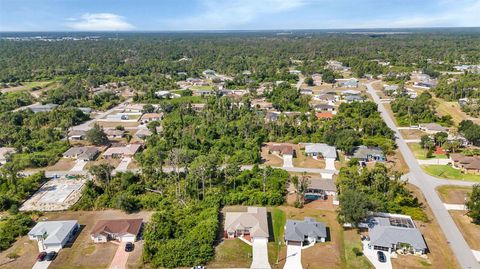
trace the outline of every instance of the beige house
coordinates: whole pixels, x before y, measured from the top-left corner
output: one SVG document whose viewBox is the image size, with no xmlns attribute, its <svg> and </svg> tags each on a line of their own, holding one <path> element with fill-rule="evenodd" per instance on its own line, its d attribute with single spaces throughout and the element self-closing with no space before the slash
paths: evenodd
<svg viewBox="0 0 480 269">
<path fill-rule="evenodd" d="M 140 150 L 141 146 L 140 144 L 131 144 L 121 147 L 111 147 L 106 150 L 103 155 L 105 159 L 114 158 L 132 157 Z"/>
<path fill-rule="evenodd" d="M 117 220 L 101 220 L 97 222 L 91 233 L 91 239 L 96 243 L 103 243 L 107 242 L 111 240 L 115 240 L 121 242 L 135 242 L 142 227 L 143 223 L 143 219 L 119 219 Z"/>
<path fill-rule="evenodd" d="M 267 238 L 268 240 L 269 235 L 267 217 L 267 211 L 265 207 L 248 207 L 246 212 L 227 212 L 225 217 L 224 234 L 225 238 L 246 237 L 249 239 L 262 238 Z"/>
</svg>

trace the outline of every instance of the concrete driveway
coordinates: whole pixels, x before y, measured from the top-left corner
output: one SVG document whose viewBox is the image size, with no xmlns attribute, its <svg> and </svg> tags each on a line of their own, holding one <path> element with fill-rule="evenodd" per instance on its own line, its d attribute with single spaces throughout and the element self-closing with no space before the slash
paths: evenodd
<svg viewBox="0 0 480 269">
<path fill-rule="evenodd" d="M 124 157 L 121 161 L 120 163 L 115 170 L 115 171 L 120 172 L 124 172 L 128 170 L 128 166 L 132 160 L 132 158 L 128 157 Z"/>
<path fill-rule="evenodd" d="M 114 257 L 109 268 L 110 269 L 124 269 L 126 268 L 126 264 L 130 253 L 125 251 L 125 248 L 126 242 L 121 242 L 119 245 Z"/>
<path fill-rule="evenodd" d="M 87 163 L 86 161 L 82 160 L 77 160 L 75 163 L 74 167 L 69 171 L 74 172 L 79 172 L 83 171 L 84 168 Z"/>
<path fill-rule="evenodd" d="M 302 247 L 299 245 L 294 245 L 288 244 L 287 247 L 286 262 L 284 266 L 284 269 L 301 269 L 303 268 L 301 262 L 301 253 Z"/>
<path fill-rule="evenodd" d="M 391 261 L 390 254 L 386 252 L 382 252 L 385 254 L 386 258 L 386 262 L 384 263 L 379 262 L 378 259 L 377 254 L 377 250 L 369 249 L 368 246 L 368 241 L 362 241 L 363 247 L 363 252 L 364 254 L 373 265 L 376 269 L 393 269 Z"/>
<path fill-rule="evenodd" d="M 47 269 L 51 263 L 53 261 L 40 261 L 42 262 L 37 261 L 32 268 L 33 269 Z"/>
<path fill-rule="evenodd" d="M 270 265 L 268 261 L 268 249 L 267 245 L 268 241 L 268 238 L 255 238 L 252 240 L 253 246 L 253 251 L 251 268 L 254 269 L 271 269 Z"/>
<path fill-rule="evenodd" d="M 289 155 L 284 155 L 283 158 L 283 167 L 287 167 L 291 168 L 295 167 L 293 165 L 293 156 Z"/>
</svg>

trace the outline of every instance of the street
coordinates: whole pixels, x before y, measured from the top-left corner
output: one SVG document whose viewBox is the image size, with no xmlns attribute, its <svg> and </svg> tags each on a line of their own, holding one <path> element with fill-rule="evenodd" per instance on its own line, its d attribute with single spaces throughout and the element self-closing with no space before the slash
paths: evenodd
<svg viewBox="0 0 480 269">
<path fill-rule="evenodd" d="M 473 185 L 473 182 L 467 182 L 448 180 L 444 181 L 441 179 L 433 177 L 425 173 L 422 169 L 400 133 L 392 118 L 391 118 L 373 87 L 372 83 L 365 84 L 374 101 L 377 105 L 382 117 L 389 128 L 395 132 L 397 145 L 408 166 L 411 171 L 404 177 L 408 178 L 409 182 L 420 188 L 435 216 L 458 262 L 462 268 L 480 268 L 480 265 L 476 259 L 467 243 L 437 194 L 435 188 L 448 182 L 451 185 Z"/>
</svg>

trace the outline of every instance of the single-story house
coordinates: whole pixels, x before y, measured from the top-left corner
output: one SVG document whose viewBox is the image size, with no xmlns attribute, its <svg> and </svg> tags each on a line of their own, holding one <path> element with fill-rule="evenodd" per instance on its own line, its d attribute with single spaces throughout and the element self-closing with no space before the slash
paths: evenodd
<svg viewBox="0 0 480 269">
<path fill-rule="evenodd" d="M 79 223 L 75 220 L 67 220 L 65 221 L 45 221 L 39 222 L 28 232 L 28 236 L 30 240 L 36 240 L 38 243 L 38 247 L 40 252 L 45 251 L 57 251 L 64 247 L 75 235 L 79 228 Z"/>
<path fill-rule="evenodd" d="M 89 115 L 92 113 L 92 108 L 86 107 L 78 107 L 78 109 L 84 113 L 84 114 Z"/>
<path fill-rule="evenodd" d="M 267 211 L 265 207 L 248 207 L 246 212 L 227 212 L 225 217 L 224 234 L 224 238 L 247 237 L 247 241 L 250 237 L 253 241 L 256 238 L 264 238 L 268 239 L 269 235 L 267 216 Z"/>
<path fill-rule="evenodd" d="M 264 110 L 268 110 L 273 109 L 273 104 L 271 102 L 267 102 L 266 99 L 262 98 L 263 99 L 255 99 L 251 101 L 251 106 L 252 108 L 256 108 Z"/>
<path fill-rule="evenodd" d="M 346 95 L 348 96 L 344 96 L 344 100 L 348 103 L 357 102 L 363 102 L 364 100 L 365 99 L 361 96 L 357 95 Z"/>
<path fill-rule="evenodd" d="M 105 159 L 112 158 L 116 158 L 131 157 L 133 156 L 140 150 L 141 146 L 140 144 L 130 144 L 123 147 L 111 147 L 106 150 L 103 155 Z"/>
<path fill-rule="evenodd" d="M 343 96 L 354 95 L 360 95 L 361 93 L 360 91 L 356 90 L 344 90 L 343 92 L 342 90 L 342 94 Z"/>
<path fill-rule="evenodd" d="M 125 133 L 125 131 L 116 129 L 106 129 L 104 130 L 106 134 L 109 139 L 116 139 L 124 137 Z"/>
<path fill-rule="evenodd" d="M 317 104 L 313 106 L 314 110 L 317 111 L 331 112 L 335 111 L 336 107 L 331 105 L 325 104 Z"/>
<path fill-rule="evenodd" d="M 139 129 L 135 134 L 136 137 L 141 139 L 145 139 L 147 137 L 152 135 L 152 132 L 147 128 L 139 128 Z"/>
<path fill-rule="evenodd" d="M 384 91 L 387 92 L 391 93 L 396 92 L 399 88 L 399 86 L 397 85 L 384 85 Z"/>
<path fill-rule="evenodd" d="M 300 92 L 300 94 L 305 95 L 312 95 L 313 93 L 314 92 L 310 89 L 301 89 Z"/>
<path fill-rule="evenodd" d="M 305 200 L 308 201 L 321 200 L 325 200 L 328 196 L 332 196 L 335 198 L 337 194 L 337 189 L 335 183 L 332 179 L 327 179 L 321 178 L 319 179 L 310 179 L 309 182 L 308 187 L 305 193 Z"/>
<path fill-rule="evenodd" d="M 357 88 L 358 86 L 358 80 L 353 78 L 352 79 L 340 80 L 336 80 L 339 82 L 339 86 L 343 87 L 352 88 Z"/>
<path fill-rule="evenodd" d="M 127 104 L 124 108 L 123 112 L 128 113 L 140 113 L 144 110 L 143 109 L 144 104 Z"/>
<path fill-rule="evenodd" d="M 463 172 L 476 174 L 480 174 L 480 156 L 466 156 L 462 154 L 451 154 L 450 156 L 453 162 L 453 166 L 458 169 L 462 170 Z"/>
<path fill-rule="evenodd" d="M 293 157 L 295 155 L 295 151 L 291 145 L 285 144 L 272 144 L 268 146 L 269 152 L 271 154 L 277 154 L 282 156 L 289 155 Z"/>
<path fill-rule="evenodd" d="M 435 134 L 441 132 L 447 132 L 448 134 L 449 129 L 440 125 L 436 123 L 427 123 L 425 124 L 420 124 L 419 127 L 420 130 L 424 131 L 429 134 Z"/>
<path fill-rule="evenodd" d="M 333 105 L 338 101 L 338 97 L 337 96 L 333 94 L 323 93 L 324 94 L 315 95 L 313 99 L 319 101 L 327 102 L 329 105 Z"/>
<path fill-rule="evenodd" d="M 267 111 L 265 115 L 265 121 L 269 122 L 273 122 L 279 120 L 277 119 L 281 116 L 281 112 L 275 111 Z"/>
<path fill-rule="evenodd" d="M 327 169 L 335 169 L 335 161 L 337 158 L 337 152 L 335 147 L 322 143 L 314 143 L 310 144 L 306 144 L 305 147 L 305 153 L 307 156 L 311 156 L 316 159 L 321 158 L 325 159 Z"/>
<path fill-rule="evenodd" d="M 403 215 L 382 213 L 377 213 L 367 219 L 368 231 L 370 239 L 368 246 L 375 250 L 388 251 L 390 253 L 399 249 L 406 249 L 415 253 L 424 254 L 427 252 L 427 246 L 422 234 L 415 224 L 411 217 Z"/>
<path fill-rule="evenodd" d="M 327 231 L 325 223 L 321 222 L 317 222 L 314 218 L 305 217 L 303 221 L 295 220 L 287 220 L 285 228 L 285 233 L 284 238 L 287 245 L 298 245 L 300 246 L 314 244 L 317 242 L 325 242 L 327 235 Z"/>
<path fill-rule="evenodd" d="M 89 161 L 94 160 L 99 153 L 98 149 L 94 147 L 73 147 L 69 149 L 64 153 L 63 152 L 63 157 L 67 158 L 71 158 L 79 160 Z"/>
<path fill-rule="evenodd" d="M 142 124 L 146 124 L 152 121 L 158 121 L 162 119 L 163 117 L 163 113 L 144 113 L 140 119 L 140 121 Z"/>
<path fill-rule="evenodd" d="M 386 161 L 386 158 L 381 148 L 375 147 L 369 147 L 361 145 L 361 146 L 357 147 L 354 152 L 351 158 L 355 158 L 360 160 L 358 161 L 364 162 L 377 161 L 382 162 Z"/>
<path fill-rule="evenodd" d="M 104 243 L 110 240 L 115 240 L 121 242 L 135 242 L 142 228 L 143 224 L 143 219 L 118 219 L 116 220 L 102 220 L 98 221 L 94 227 L 91 232 L 91 239 L 96 243 Z"/>
<path fill-rule="evenodd" d="M 73 129 L 69 131 L 68 135 L 68 139 L 71 140 L 84 140 L 86 136 L 87 131 L 83 130 Z"/>
<path fill-rule="evenodd" d="M 0 147 L 0 165 L 4 165 L 6 163 L 9 156 L 10 155 L 15 153 L 16 151 L 16 149 L 15 148 L 7 147 Z"/>
<path fill-rule="evenodd" d="M 55 108 L 59 106 L 56 104 L 44 104 L 46 105 L 36 104 L 38 105 L 33 105 L 29 107 L 30 110 L 35 113 L 44 112 L 49 112 L 53 110 Z"/>
<path fill-rule="evenodd" d="M 315 115 L 317 119 L 322 119 L 329 120 L 333 118 L 334 116 L 334 114 L 330 112 L 319 112 L 315 113 Z"/>
</svg>

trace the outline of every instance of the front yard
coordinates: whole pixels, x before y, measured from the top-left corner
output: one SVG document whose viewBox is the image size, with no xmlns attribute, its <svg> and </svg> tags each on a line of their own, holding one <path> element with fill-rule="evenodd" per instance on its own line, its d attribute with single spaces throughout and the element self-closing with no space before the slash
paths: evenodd
<svg viewBox="0 0 480 269">
<path fill-rule="evenodd" d="M 427 158 L 426 156 L 427 154 L 427 150 L 422 148 L 421 148 L 420 144 L 416 143 L 409 143 L 407 144 L 411 150 L 414 154 L 417 159 L 421 160 L 440 159 L 448 159 L 448 156 L 445 154 L 433 154 L 431 158 Z"/>
<path fill-rule="evenodd" d="M 427 173 L 433 176 L 443 178 L 455 180 L 463 180 L 480 182 L 480 175 L 471 174 L 467 174 L 463 173 L 459 170 L 454 168 L 449 165 L 423 165 L 422 167 L 426 173 Z"/>
</svg>

